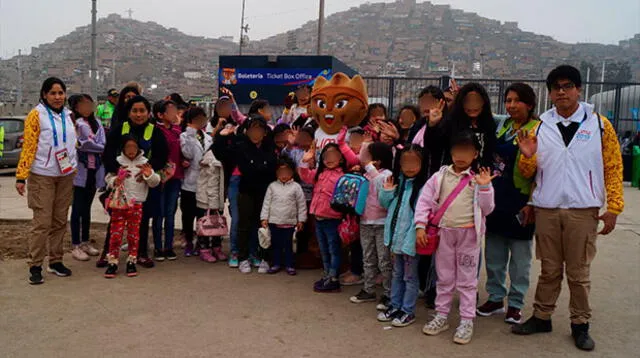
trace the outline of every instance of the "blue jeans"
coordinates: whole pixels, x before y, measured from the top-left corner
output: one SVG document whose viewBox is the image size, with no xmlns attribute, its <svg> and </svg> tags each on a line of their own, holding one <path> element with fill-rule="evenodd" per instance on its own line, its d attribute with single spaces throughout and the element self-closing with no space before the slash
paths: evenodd
<svg viewBox="0 0 640 358">
<path fill-rule="evenodd" d="M 237 240 L 238 240 L 239 207 L 238 199 L 239 195 L 239 187 L 241 179 L 241 176 L 234 175 L 230 179 L 228 190 L 229 206 L 230 214 L 231 218 L 230 241 L 230 249 L 231 253 L 237 254 L 239 252 Z"/>
<path fill-rule="evenodd" d="M 294 268 L 293 255 L 293 235 L 296 228 L 280 228 L 275 225 L 269 225 L 270 229 L 272 244 L 273 266 L 283 267 L 283 253 L 284 255 L 284 266 L 288 268 Z"/>
<path fill-rule="evenodd" d="M 341 240 L 338 234 L 338 227 L 341 221 L 338 219 L 325 219 L 323 220 L 316 220 L 316 235 L 322 258 L 325 275 L 332 277 L 338 277 L 338 274 L 340 266 L 341 244 Z"/>
<path fill-rule="evenodd" d="M 163 220 L 164 222 L 165 235 L 164 248 L 165 250 L 169 250 L 173 249 L 175 222 L 175 217 L 181 186 L 181 181 L 178 179 L 171 179 L 162 186 L 160 196 L 160 203 L 161 211 L 159 216 L 153 217 L 153 221 L 152 226 L 155 248 L 159 250 L 163 249 L 162 238 Z"/>
<path fill-rule="evenodd" d="M 413 256 L 395 254 L 393 258 L 393 265 L 391 289 L 391 305 L 393 308 L 400 309 L 405 313 L 410 314 L 414 314 L 419 290 L 419 276 L 418 272 L 419 256 Z"/>
<path fill-rule="evenodd" d="M 525 240 L 511 239 L 500 236 L 488 234 L 486 238 L 485 251 L 486 266 L 487 276 L 486 289 L 489 295 L 489 300 L 493 302 L 502 302 L 507 294 L 506 280 L 507 264 L 509 273 L 510 285 L 508 293 L 508 306 L 520 309 L 524 306 L 524 298 L 528 290 L 530 281 L 529 276 L 531 266 L 532 254 L 532 240 Z"/>
</svg>

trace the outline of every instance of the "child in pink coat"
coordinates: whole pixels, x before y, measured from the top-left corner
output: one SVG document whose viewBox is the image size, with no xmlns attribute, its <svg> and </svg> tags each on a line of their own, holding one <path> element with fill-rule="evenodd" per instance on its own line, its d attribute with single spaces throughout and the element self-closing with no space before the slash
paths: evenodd
<svg viewBox="0 0 640 358">
<path fill-rule="evenodd" d="M 436 317 L 424 326 L 423 332 L 428 335 L 436 335 L 450 328 L 447 320 L 456 288 L 460 296 L 460 310 L 461 322 L 455 333 L 454 342 L 461 344 L 469 343 L 473 335 L 473 320 L 476 314 L 476 297 L 478 280 L 477 276 L 482 239 L 485 233 L 485 218 L 494 210 L 494 192 L 491 183 L 492 178 L 490 168 L 480 168 L 480 174 L 474 176 L 472 166 L 479 156 L 480 146 L 476 136 L 470 131 L 463 131 L 453 138 L 451 152 L 453 165 L 442 167 L 438 173 L 434 174 L 426 184 L 419 198 L 415 212 L 416 234 L 417 245 L 424 247 L 431 238 L 427 237 L 426 228 L 439 207 L 463 180 L 469 180 L 467 185 L 459 193 L 446 210 L 439 224 L 440 243 L 435 253 L 437 280 Z"/>
</svg>

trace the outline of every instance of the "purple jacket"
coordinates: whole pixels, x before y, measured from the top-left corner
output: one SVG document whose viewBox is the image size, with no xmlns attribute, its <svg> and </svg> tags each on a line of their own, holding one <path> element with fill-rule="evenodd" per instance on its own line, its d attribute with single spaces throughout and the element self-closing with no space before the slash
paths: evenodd
<svg viewBox="0 0 640 358">
<path fill-rule="evenodd" d="M 78 172 L 74 180 L 74 186 L 81 187 L 86 187 L 88 168 L 87 170 L 86 161 L 82 158 L 94 158 L 96 165 L 96 188 L 101 188 L 106 186 L 105 179 L 105 171 L 104 166 L 101 161 L 101 154 L 103 153 L 106 141 L 104 129 L 98 120 L 98 129 L 97 134 L 93 132 L 88 122 L 83 118 L 78 118 L 76 123 L 78 162 Z"/>
</svg>

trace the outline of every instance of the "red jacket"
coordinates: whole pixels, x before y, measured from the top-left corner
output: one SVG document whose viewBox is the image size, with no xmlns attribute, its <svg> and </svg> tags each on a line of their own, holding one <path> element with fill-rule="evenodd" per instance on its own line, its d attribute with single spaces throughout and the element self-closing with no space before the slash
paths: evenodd
<svg viewBox="0 0 640 358">
<path fill-rule="evenodd" d="M 181 131 L 179 126 L 173 125 L 169 129 L 158 122 L 157 126 L 162 132 L 166 140 L 168 147 L 168 161 L 169 161 L 175 164 L 175 173 L 172 178 L 183 180 L 185 175 L 182 165 L 182 161 L 184 160 L 180 146 L 180 137 Z"/>
<path fill-rule="evenodd" d="M 299 175 L 304 182 L 314 185 L 312 201 L 310 207 L 310 213 L 320 218 L 335 219 L 342 219 L 342 214 L 332 209 L 330 205 L 334 191 L 335 186 L 340 177 L 344 175 L 342 168 L 326 169 L 320 174 L 317 182 L 315 179 L 317 169 L 312 170 L 302 164 L 298 169 Z"/>
</svg>

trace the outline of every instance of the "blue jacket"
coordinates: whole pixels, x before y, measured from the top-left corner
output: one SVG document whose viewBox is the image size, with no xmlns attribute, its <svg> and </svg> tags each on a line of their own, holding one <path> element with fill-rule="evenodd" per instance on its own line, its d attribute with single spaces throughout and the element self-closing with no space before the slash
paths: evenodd
<svg viewBox="0 0 640 358">
<path fill-rule="evenodd" d="M 404 191 L 400 188 L 389 190 L 383 189 L 379 191 L 378 196 L 381 206 L 389 211 L 386 218 L 384 232 L 384 244 L 395 254 L 403 254 L 411 256 L 416 256 L 416 230 L 414 220 L 414 212 L 410 204 L 410 199 L 412 194 L 414 179 L 412 178 L 408 180 L 401 176 L 399 185 L 404 187 Z M 400 205 L 395 225 L 393 225 L 394 216 L 397 205 Z M 398 200 L 398 192 L 403 191 L 401 200 Z"/>
</svg>

